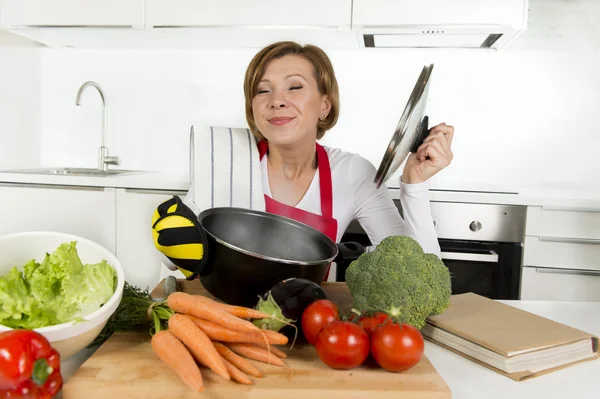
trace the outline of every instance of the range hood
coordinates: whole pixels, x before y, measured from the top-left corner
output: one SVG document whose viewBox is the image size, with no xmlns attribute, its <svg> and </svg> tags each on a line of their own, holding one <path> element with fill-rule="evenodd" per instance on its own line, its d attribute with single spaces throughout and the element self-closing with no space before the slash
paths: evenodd
<svg viewBox="0 0 600 399">
<path fill-rule="evenodd" d="M 352 29 L 358 32 L 361 47 L 387 48 L 478 48 L 497 49 L 502 47 L 520 34 L 527 28 L 528 8 L 528 0 L 353 0 L 353 20 Z"/>
</svg>

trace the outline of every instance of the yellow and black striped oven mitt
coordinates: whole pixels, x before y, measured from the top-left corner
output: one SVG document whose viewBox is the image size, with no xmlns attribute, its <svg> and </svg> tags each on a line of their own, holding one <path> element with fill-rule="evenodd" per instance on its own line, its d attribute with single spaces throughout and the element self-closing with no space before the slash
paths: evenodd
<svg viewBox="0 0 600 399">
<path fill-rule="evenodd" d="M 205 256 L 207 243 L 205 234 L 201 227 L 195 214 L 178 196 L 174 197 L 160 204 L 154 212 L 152 220 L 152 234 L 155 247 L 174 265 L 183 273 L 187 280 L 192 280 L 197 277 L 206 262 Z"/>
</svg>

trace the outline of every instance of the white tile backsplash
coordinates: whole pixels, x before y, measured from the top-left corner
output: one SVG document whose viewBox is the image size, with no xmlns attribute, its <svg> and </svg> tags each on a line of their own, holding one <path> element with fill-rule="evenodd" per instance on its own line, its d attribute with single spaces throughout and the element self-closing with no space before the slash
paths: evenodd
<svg viewBox="0 0 600 399">
<path fill-rule="evenodd" d="M 41 158 L 40 139 L 42 131 L 40 123 L 40 99 L 40 53 L 35 49 L 21 46 L 20 41 L 11 39 L 10 43 L 4 35 L 0 35 L 0 42 L 8 47 L 0 47 L 0 168 L 5 169 L 38 166 Z"/>
<path fill-rule="evenodd" d="M 340 50 L 328 52 L 334 64 L 341 91 L 341 115 L 337 126 L 325 136 L 323 143 L 360 153 L 377 166 L 392 134 L 422 66 L 427 63 L 435 63 L 428 107 L 431 123 L 445 122 L 455 126 L 454 161 L 451 167 L 436 176 L 433 183 L 441 186 L 456 183 L 492 183 L 511 186 L 566 181 L 588 184 L 600 171 L 600 159 L 595 155 L 600 142 L 600 130 L 595 115 L 600 106 L 600 53 L 524 51 L 487 52 L 451 50 L 377 50 L 360 52 Z M 245 126 L 243 88 L 244 70 L 254 52 L 246 50 L 161 50 L 45 50 L 42 55 L 42 162 L 47 165 L 69 164 L 94 167 L 100 138 L 101 109 L 98 93 L 87 92 L 81 108 L 74 106 L 77 87 L 87 80 L 95 80 L 105 89 L 109 111 L 109 147 L 112 153 L 122 157 L 122 167 L 167 170 L 187 170 L 189 125 L 193 123 Z"/>
</svg>

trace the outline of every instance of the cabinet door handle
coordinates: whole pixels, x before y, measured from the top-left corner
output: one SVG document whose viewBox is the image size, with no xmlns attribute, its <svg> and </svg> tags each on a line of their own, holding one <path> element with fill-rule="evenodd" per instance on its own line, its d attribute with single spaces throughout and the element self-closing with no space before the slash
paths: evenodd
<svg viewBox="0 0 600 399">
<path fill-rule="evenodd" d="M 183 196 L 187 194 L 187 192 L 185 191 L 173 191 L 169 190 L 147 189 L 134 189 L 126 188 L 124 191 L 129 193 L 146 194 L 170 195 L 177 196 Z"/>
<path fill-rule="evenodd" d="M 554 211 L 575 212 L 597 213 L 600 213 L 600 209 L 596 208 L 578 208 L 570 207 L 548 206 L 542 206 L 541 209 L 545 211 Z"/>
<path fill-rule="evenodd" d="M 20 183 L 4 182 L 0 182 L 0 187 L 16 187 L 20 188 L 53 189 L 75 190 L 92 191 L 104 191 L 106 187 L 96 186 L 89 186 L 67 185 L 44 184 L 36 183 Z"/>
<path fill-rule="evenodd" d="M 441 252 L 441 256 L 442 260 L 472 261 L 476 262 L 497 263 L 498 261 L 498 254 L 494 251 L 490 251 L 490 254 L 469 253 L 455 252 Z"/>
<path fill-rule="evenodd" d="M 567 243 L 585 244 L 594 245 L 600 245 L 600 239 L 575 238 L 557 237 L 538 237 L 538 240 L 544 242 Z"/>
<path fill-rule="evenodd" d="M 596 276 L 600 276 L 600 270 L 582 270 L 572 269 L 550 268 L 541 268 L 537 267 L 536 272 L 540 273 L 559 274 L 582 275 Z"/>
</svg>

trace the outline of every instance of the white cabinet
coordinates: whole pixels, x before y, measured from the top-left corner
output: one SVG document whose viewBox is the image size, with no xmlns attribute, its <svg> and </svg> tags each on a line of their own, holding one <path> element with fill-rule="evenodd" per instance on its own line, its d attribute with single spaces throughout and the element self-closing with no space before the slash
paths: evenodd
<svg viewBox="0 0 600 399">
<path fill-rule="evenodd" d="M 521 293 L 521 299 L 528 300 L 600 301 L 600 209 L 555 208 L 528 206 L 524 249 Z"/>
<path fill-rule="evenodd" d="M 549 267 L 560 268 L 590 270 L 596 270 L 600 271 L 600 239 L 596 242 L 588 239 L 572 238 L 559 238 L 547 237 L 525 236 L 523 264 L 527 266 Z"/>
<path fill-rule="evenodd" d="M 567 301 L 596 302 L 600 301 L 600 271 L 587 271 L 572 269 L 560 268 L 548 268 L 524 267 L 522 272 L 521 295 L 521 300 L 561 301 Z"/>
<path fill-rule="evenodd" d="M 139 287 L 153 289 L 160 280 L 161 269 L 165 268 L 162 264 L 162 256 L 154 246 L 151 231 L 152 216 L 158 205 L 174 195 L 185 196 L 185 191 L 136 190 L 111 188 L 9 183 L 0 183 L 0 195 L 2 206 L 0 210 L 0 234 L 40 230 L 58 231 L 78 235 L 96 242 L 115 254 L 123 267 L 126 281 Z"/>
<path fill-rule="evenodd" d="M 116 220 L 116 255 L 124 268 L 126 281 L 141 288 L 153 289 L 160 281 L 160 276 L 162 265 L 162 256 L 155 247 L 152 239 L 151 226 L 152 216 L 158 205 L 175 195 L 183 197 L 187 192 L 173 192 L 153 190 L 123 189 L 117 189 L 116 198 L 117 215 Z"/>
<path fill-rule="evenodd" d="M 67 186 L 23 185 L 8 183 L 0 183 L 0 196 L 1 200 L 0 215 L 0 234 L 5 234 L 28 231 L 54 231 L 74 234 L 91 240 L 103 246 L 115 254 L 115 190 L 111 188 Z"/>
<path fill-rule="evenodd" d="M 530 206 L 528 209 L 526 223 L 526 235 L 540 237 L 586 239 L 597 240 L 600 244 L 600 209 L 588 209 L 545 207 Z"/>
<path fill-rule="evenodd" d="M 448 26 L 463 24 L 479 25 L 483 24 L 494 25 L 518 25 L 522 23 L 524 9 L 526 1 L 522 0 L 456 0 L 452 1 L 434 0 L 353 0 L 352 26 L 386 27 L 404 25 L 414 25 L 423 24 Z"/>
<path fill-rule="evenodd" d="M 280 40 L 293 40 L 303 43 L 310 43 L 327 48 L 357 48 L 357 37 L 351 31 L 352 0 L 306 0 L 300 3 L 294 0 L 55 0 L 0 0 L 4 7 L 0 27 L 51 47 L 118 48 L 259 48 Z"/>
<path fill-rule="evenodd" d="M 110 26 L 114 27 L 123 26 L 142 26 L 144 22 L 144 12 L 145 0 L 3 0 L 2 18 L 4 28 L 15 28 L 29 26 L 99 26 L 103 27 Z"/>
<path fill-rule="evenodd" d="M 251 26 L 312 26 L 329 27 L 350 26 L 352 0 L 305 0 L 301 2 L 294 0 L 255 0 L 251 1 L 243 0 L 146 0 L 146 23 L 150 26 L 165 26 L 172 27 L 191 26 L 224 27 L 238 26 L 242 27 Z"/>
</svg>

